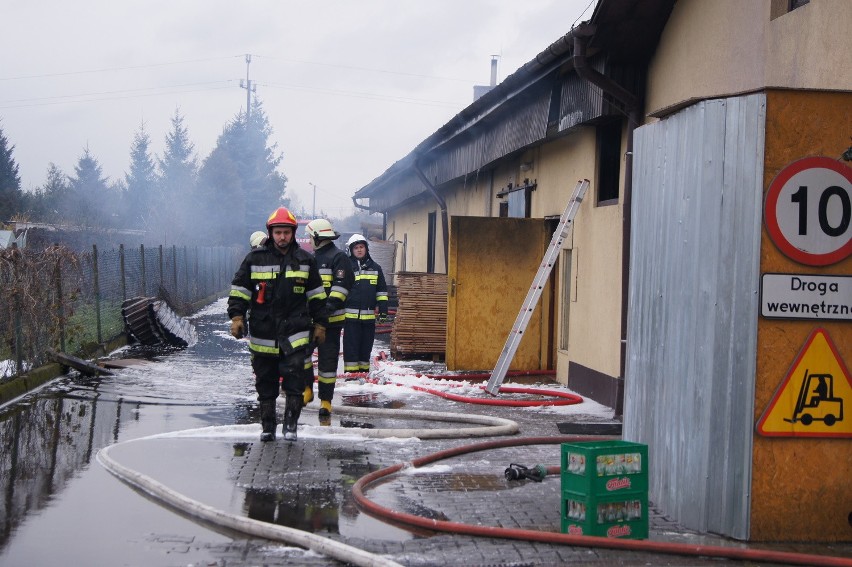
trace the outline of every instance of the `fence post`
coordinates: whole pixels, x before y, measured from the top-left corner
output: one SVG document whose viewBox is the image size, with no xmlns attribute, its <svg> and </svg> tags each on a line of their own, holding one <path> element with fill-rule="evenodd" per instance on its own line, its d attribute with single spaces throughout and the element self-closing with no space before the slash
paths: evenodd
<svg viewBox="0 0 852 567">
<path fill-rule="evenodd" d="M 61 272 L 61 259 L 57 257 L 55 269 L 55 283 L 57 298 L 57 308 L 60 346 L 60 351 L 65 352 L 65 324 L 64 307 Z"/>
<path fill-rule="evenodd" d="M 146 293 L 146 272 L 145 251 L 144 244 L 140 244 L 141 269 L 141 296 L 145 297 Z"/>
<path fill-rule="evenodd" d="M 160 288 L 164 288 L 164 280 L 163 257 L 163 246 L 161 243 L 158 248 L 159 252 L 158 261 L 159 259 L 159 284 Z"/>
<path fill-rule="evenodd" d="M 93 245 L 93 283 L 95 299 L 96 318 L 97 338 L 98 345 L 102 343 L 102 330 L 101 319 L 100 296 L 99 281 L 98 260 L 97 245 Z"/>
<path fill-rule="evenodd" d="M 23 375 L 22 369 L 23 353 L 22 321 L 21 306 L 22 280 L 20 264 L 21 255 L 18 251 L 17 243 L 13 242 L 11 246 L 13 250 L 13 266 L 14 296 L 13 306 L 14 311 L 15 347 L 16 375 Z"/>
<path fill-rule="evenodd" d="M 178 291 L 177 263 L 176 258 L 177 256 L 176 245 L 173 245 L 173 256 L 172 260 L 173 276 L 173 293 L 176 301 L 180 301 L 180 295 Z"/>
<path fill-rule="evenodd" d="M 126 290 L 126 283 L 125 260 L 125 252 L 123 244 L 119 244 L 119 252 L 120 274 L 120 285 L 121 289 L 122 303 L 127 299 Z"/>
<path fill-rule="evenodd" d="M 198 246 L 195 246 L 195 251 L 194 274 L 194 281 L 196 284 L 197 293 L 198 295 L 199 269 L 199 250 Z M 200 295 L 206 297 L 206 282 L 201 290 Z"/>
<path fill-rule="evenodd" d="M 185 291 L 185 295 L 188 301 L 194 303 L 195 299 L 192 297 L 189 284 L 188 265 L 188 251 L 186 245 L 184 245 L 184 271 Z"/>
</svg>

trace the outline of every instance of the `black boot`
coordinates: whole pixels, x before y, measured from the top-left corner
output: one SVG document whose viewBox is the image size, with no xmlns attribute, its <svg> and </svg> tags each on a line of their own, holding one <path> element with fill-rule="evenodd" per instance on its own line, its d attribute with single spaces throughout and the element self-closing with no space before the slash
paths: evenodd
<svg viewBox="0 0 852 567">
<path fill-rule="evenodd" d="M 303 396 L 298 394 L 296 395 L 286 395 L 285 415 L 283 427 L 284 439 L 290 441 L 297 441 L 297 426 L 303 402 Z"/>
<path fill-rule="evenodd" d="M 274 441 L 276 436 L 275 430 L 277 425 L 276 406 L 276 400 L 269 400 L 260 402 L 262 433 L 260 439 L 263 442 Z"/>
</svg>

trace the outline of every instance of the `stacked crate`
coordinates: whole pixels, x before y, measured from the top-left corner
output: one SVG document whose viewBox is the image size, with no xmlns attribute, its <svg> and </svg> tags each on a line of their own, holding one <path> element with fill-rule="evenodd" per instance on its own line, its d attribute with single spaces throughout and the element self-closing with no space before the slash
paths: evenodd
<svg viewBox="0 0 852 567">
<path fill-rule="evenodd" d="M 637 539 L 646 539 L 648 535 L 648 458 L 647 445 L 624 441 L 613 440 L 569 443 L 563 443 L 561 447 L 561 517 L 561 531 L 568 534 Z"/>
</svg>

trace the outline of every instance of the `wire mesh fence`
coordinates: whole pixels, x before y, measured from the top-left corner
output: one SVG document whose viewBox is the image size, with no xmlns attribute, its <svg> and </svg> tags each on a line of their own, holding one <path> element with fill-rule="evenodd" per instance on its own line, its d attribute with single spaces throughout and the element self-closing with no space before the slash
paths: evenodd
<svg viewBox="0 0 852 567">
<path fill-rule="evenodd" d="M 7 380 L 47 361 L 47 351 L 52 349 L 71 354 L 79 354 L 119 336 L 125 331 L 121 308 L 124 299 L 141 296 L 163 298 L 178 314 L 188 314 L 195 303 L 221 295 L 229 285 L 231 278 L 246 250 L 235 247 L 140 247 L 100 250 L 94 245 L 90 252 L 76 253 L 63 246 L 51 246 L 39 251 L 14 248 L 0 250 L 0 380 Z"/>
</svg>

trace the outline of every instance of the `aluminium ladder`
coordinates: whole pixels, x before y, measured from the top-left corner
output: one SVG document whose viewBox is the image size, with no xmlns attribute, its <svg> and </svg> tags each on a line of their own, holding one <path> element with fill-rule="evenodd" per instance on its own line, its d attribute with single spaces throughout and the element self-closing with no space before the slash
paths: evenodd
<svg viewBox="0 0 852 567">
<path fill-rule="evenodd" d="M 552 270 L 566 236 L 590 183 L 587 179 L 579 180 L 573 194 L 560 218 L 559 223 L 553 234 L 551 241 L 510 333 L 508 337 L 485 390 L 492 395 L 497 394 L 517 350 L 530 319 Z"/>
</svg>

